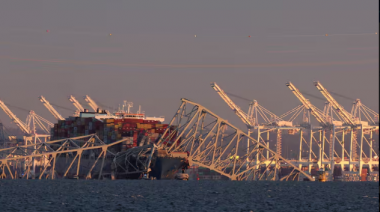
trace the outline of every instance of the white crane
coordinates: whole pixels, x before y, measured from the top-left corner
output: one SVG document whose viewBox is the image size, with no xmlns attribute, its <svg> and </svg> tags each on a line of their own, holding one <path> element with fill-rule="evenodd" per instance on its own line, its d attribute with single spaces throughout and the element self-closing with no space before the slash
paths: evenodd
<svg viewBox="0 0 380 212">
<path fill-rule="evenodd" d="M 378 125 L 379 123 L 379 114 L 374 111 L 363 104 L 360 99 L 356 99 L 354 103 L 353 104 L 351 111 L 351 115 L 355 118 L 355 122 L 363 123 L 364 119 L 364 118 L 372 125 Z"/>
<path fill-rule="evenodd" d="M 351 114 L 344 109 L 331 95 L 322 85 L 320 82 L 317 81 L 313 83 L 317 88 L 327 100 L 336 111 L 345 123 L 349 125 L 354 126 L 356 125 L 353 118 Z"/>
<path fill-rule="evenodd" d="M 235 113 L 247 126 L 249 128 L 250 128 L 256 125 L 255 124 L 254 121 L 249 119 L 249 117 L 246 113 L 241 110 L 241 108 L 236 105 L 227 95 L 214 81 L 212 84 L 211 82 L 211 87 L 214 88 L 214 89 L 227 104 Z M 249 111 L 251 112 L 251 108 Z"/>
<path fill-rule="evenodd" d="M 304 108 L 308 111 L 307 119 L 307 123 L 302 124 L 306 124 L 306 128 L 309 128 L 310 132 L 309 139 L 309 166 L 309 170 L 311 170 L 312 154 L 316 156 L 312 150 L 313 134 L 313 130 L 311 126 L 311 119 L 310 114 L 313 115 L 323 128 L 330 128 L 333 124 L 338 123 L 337 121 L 333 121 L 331 113 L 330 121 L 325 115 L 324 111 L 322 111 L 309 102 L 310 101 L 304 97 L 302 93 L 290 82 L 286 83 L 286 85 L 299 100 L 302 104 Z M 324 153 L 325 132 L 324 130 L 320 132 L 324 135 L 321 135 L 322 139 L 321 143 L 318 144 L 319 148 L 319 157 L 318 164 L 320 168 L 322 165 Z M 334 148 L 330 148 L 330 160 L 333 161 L 333 157 L 335 152 Z M 301 140 L 300 145 L 299 160 L 302 161 L 302 142 Z M 333 127 L 332 139 L 335 140 L 335 128 Z M 332 147 L 335 141 L 329 141 L 330 147 Z"/>
<path fill-rule="evenodd" d="M 94 111 L 96 112 L 99 108 L 100 109 L 98 105 L 87 95 L 83 97 L 85 98 L 84 99 L 93 110 Z"/>
<path fill-rule="evenodd" d="M 352 109 L 351 113 L 345 110 L 331 95 L 322 85 L 319 81 L 315 81 L 314 84 L 317 88 L 327 100 L 339 115 L 342 119 L 345 124 L 351 127 L 350 150 L 350 163 L 352 162 L 354 157 L 359 156 L 359 173 L 360 175 L 363 167 L 363 159 L 362 161 L 363 153 L 367 157 L 363 150 L 363 142 L 365 138 L 364 133 L 364 128 L 372 132 L 372 126 L 368 127 L 368 122 L 362 121 L 359 117 L 356 121 L 354 116 L 357 115 L 357 111 L 362 106 L 360 100 L 356 102 Z M 360 143 L 356 140 L 358 131 L 359 130 L 361 131 L 360 136 Z M 372 142 L 370 145 L 370 154 L 372 156 Z M 331 161 L 331 167 L 335 166 L 334 165 L 334 160 Z M 359 145 L 359 154 L 357 154 L 357 145 Z M 350 164 L 350 171 L 352 168 L 352 164 Z M 372 160 L 371 156 L 370 156 L 370 160 Z M 332 146 L 334 149 L 334 144 Z M 362 112 L 364 111 L 359 111 Z"/>
<path fill-rule="evenodd" d="M 301 92 L 290 82 L 289 81 L 286 85 L 300 101 L 302 103 L 306 110 L 308 110 L 317 120 L 323 127 L 325 127 L 329 126 L 329 124 L 324 116 L 322 111 L 321 111 L 312 104 L 311 104 L 309 100 L 305 98 Z M 310 126 L 310 113 L 308 119 L 308 123 Z"/>
<path fill-rule="evenodd" d="M 16 116 L 5 104 L 4 102 L 0 100 L 0 106 L 3 110 L 10 118 L 24 133 L 29 134 L 30 134 L 30 130 L 29 127 L 18 118 Z"/>
<path fill-rule="evenodd" d="M 84 112 L 84 109 L 80 103 L 71 95 L 69 97 L 69 101 L 73 103 L 73 104 L 79 112 Z"/>
<path fill-rule="evenodd" d="M 84 95 L 84 99 L 88 104 L 95 112 L 101 109 L 87 94 L 85 97 Z M 113 115 L 108 111 L 106 110 L 107 115 Z M 128 105 L 128 109 L 129 111 L 129 107 Z"/>
<path fill-rule="evenodd" d="M 264 108 L 259 105 L 258 105 L 257 101 L 254 100 L 254 101 L 250 103 L 249 107 L 248 114 L 247 114 L 241 110 L 241 108 L 236 105 L 219 86 L 214 82 L 210 84 L 212 85 L 211 86 L 220 96 L 235 113 L 246 125 L 248 129 L 248 135 L 252 134 L 251 133 L 251 129 L 256 126 L 257 128 L 259 125 L 257 119 L 257 114 L 258 112 L 265 121 L 270 121 L 265 115 L 264 111 L 274 118 L 274 119 L 278 118 L 278 117 Z M 250 142 L 248 138 L 247 141 L 247 153 L 248 155 L 250 150 L 249 146 Z M 267 145 L 262 139 L 258 139 L 258 141 L 264 143 L 262 144 Z M 260 133 L 258 133 L 258 137 L 260 137 Z M 257 161 L 258 159 L 258 155 L 256 159 Z"/>
<path fill-rule="evenodd" d="M 58 120 L 65 120 L 54 108 L 43 96 L 40 96 L 39 98 L 40 100 L 53 116 Z"/>
<path fill-rule="evenodd" d="M 0 106 L 3 110 L 11 119 L 27 136 L 24 137 L 25 145 L 28 145 L 28 142 L 36 144 L 38 140 L 40 143 L 47 142 L 49 137 L 50 137 L 50 129 L 54 127 L 54 124 L 50 122 L 38 115 L 33 111 L 29 111 L 29 115 L 27 116 L 26 123 L 24 123 L 19 119 L 16 116 L 5 104 L 4 102 L 0 100 Z M 33 157 L 32 161 L 33 165 L 33 173 L 37 173 L 35 172 L 36 162 L 34 158 Z M 46 133 L 45 135 L 37 133 L 37 127 Z M 39 138 L 44 138 L 44 141 L 43 141 Z M 34 152 L 36 147 L 35 145 L 34 150 Z M 46 157 L 43 158 L 46 160 Z"/>
<path fill-rule="evenodd" d="M 23 122 L 18 118 L 16 116 L 5 104 L 4 102 L 0 100 L 0 106 L 3 110 L 11 119 L 24 133 L 29 135 L 35 133 L 37 129 L 35 128 L 38 127 L 42 130 L 47 134 L 50 134 L 50 129 L 48 128 L 53 128 L 54 124 L 43 118 L 35 113 L 34 111 L 30 110 L 25 123 Z"/>
</svg>

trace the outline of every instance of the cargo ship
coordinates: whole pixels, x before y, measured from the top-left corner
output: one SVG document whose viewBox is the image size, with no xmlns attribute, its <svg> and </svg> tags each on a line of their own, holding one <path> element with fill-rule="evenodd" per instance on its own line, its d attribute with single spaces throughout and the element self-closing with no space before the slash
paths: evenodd
<svg viewBox="0 0 380 212">
<path fill-rule="evenodd" d="M 87 135 L 96 134 L 105 144 L 111 144 L 119 140 L 127 140 L 122 143 L 110 147 L 110 151 L 114 153 L 122 153 L 137 147 L 142 147 L 153 143 L 157 143 L 159 139 L 163 136 L 165 131 L 170 125 L 161 123 L 162 117 L 145 117 L 145 115 L 140 113 L 117 112 L 111 115 L 105 111 L 90 112 L 86 110 L 80 113 L 79 117 L 70 117 L 55 124 L 51 131 L 51 140 L 56 140 Z M 187 166 L 187 153 L 182 152 L 166 155 L 164 150 L 155 150 L 150 167 L 149 176 L 159 180 L 168 179 L 174 179 L 175 176 L 182 168 Z M 138 179 L 142 178 L 144 173 L 126 174 L 122 172 L 128 168 L 114 169 L 112 164 L 115 157 L 111 156 L 107 156 L 105 160 L 103 171 L 104 175 L 109 175 L 114 171 L 116 171 L 115 175 L 116 179 Z M 97 152 L 92 155 L 82 155 L 81 162 L 84 166 L 80 168 L 79 177 L 84 178 L 90 168 L 90 164 L 98 157 Z M 71 163 L 67 158 L 59 158 L 56 165 L 57 177 L 65 175 L 58 170 L 63 170 Z M 71 169 L 67 175 L 68 177 L 76 175 L 76 169 Z M 136 162 L 137 158 L 128 158 L 132 164 Z M 99 167 L 95 167 L 93 171 L 97 173 Z M 173 136 L 172 140 L 176 139 Z"/>
</svg>

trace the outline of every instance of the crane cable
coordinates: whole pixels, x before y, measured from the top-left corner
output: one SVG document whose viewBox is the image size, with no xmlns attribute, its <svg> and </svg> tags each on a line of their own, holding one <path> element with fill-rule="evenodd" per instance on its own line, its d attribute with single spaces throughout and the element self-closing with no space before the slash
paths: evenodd
<svg viewBox="0 0 380 212">
<path fill-rule="evenodd" d="M 302 91 L 300 91 L 302 94 L 307 96 L 312 97 L 315 99 L 316 99 L 326 102 L 327 100 L 312 94 L 307 93 Z M 238 95 L 230 93 L 225 91 L 225 93 L 233 97 L 238 98 L 245 101 L 252 102 L 252 100 L 250 100 L 244 97 L 242 97 Z M 328 92 L 336 96 L 343 98 L 347 100 L 355 101 L 355 99 L 349 97 L 333 92 L 330 91 Z"/>
</svg>

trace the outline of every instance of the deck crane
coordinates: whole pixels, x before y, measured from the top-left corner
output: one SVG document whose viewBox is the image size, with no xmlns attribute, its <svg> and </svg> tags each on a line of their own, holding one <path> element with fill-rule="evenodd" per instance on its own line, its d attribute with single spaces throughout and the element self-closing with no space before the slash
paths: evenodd
<svg viewBox="0 0 380 212">
<path fill-rule="evenodd" d="M 40 100 L 44 105 L 50 112 L 58 121 L 61 120 L 65 120 L 54 108 L 43 96 L 40 96 L 39 98 Z"/>
<path fill-rule="evenodd" d="M 327 100 L 336 111 L 343 120 L 345 124 L 352 125 L 350 126 L 354 126 L 356 125 L 352 116 L 349 112 L 348 112 L 339 104 L 337 102 L 331 95 L 322 85 L 319 81 L 314 82 L 314 84 L 317 88 Z"/>
<path fill-rule="evenodd" d="M 31 133 L 30 130 L 26 124 L 24 123 L 18 118 L 16 116 L 5 104 L 4 102 L 0 100 L 0 106 L 3 110 L 17 126 L 26 134 L 30 134 Z"/>
<path fill-rule="evenodd" d="M 79 112 L 84 112 L 84 108 L 82 106 L 71 94 L 69 97 L 69 101 L 73 103 L 73 104 L 77 109 Z"/>
<path fill-rule="evenodd" d="M 94 101 L 87 95 L 83 97 L 85 98 L 84 99 L 88 104 L 95 112 L 99 110 L 97 109 L 101 109 L 100 108 L 95 102 L 96 101 Z M 106 110 L 107 115 L 111 115 L 111 114 L 110 112 Z"/>
</svg>

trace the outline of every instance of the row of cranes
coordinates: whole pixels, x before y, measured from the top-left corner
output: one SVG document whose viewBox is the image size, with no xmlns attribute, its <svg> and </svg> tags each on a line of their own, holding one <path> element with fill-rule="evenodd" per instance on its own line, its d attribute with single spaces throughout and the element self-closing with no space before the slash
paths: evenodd
<svg viewBox="0 0 380 212">
<path fill-rule="evenodd" d="M 250 102 L 247 114 L 231 100 L 226 93 L 215 83 L 211 83 L 211 86 L 243 122 L 247 126 L 248 136 L 254 131 L 256 132 L 258 141 L 269 146 L 269 132 L 276 132 L 276 153 L 281 155 L 282 151 L 282 131 L 285 130 L 292 134 L 299 132 L 300 136 L 299 145 L 300 145 L 297 159 L 293 162 L 301 168 L 307 166 L 310 173 L 312 166 L 318 166 L 320 170 L 329 167 L 332 173 L 336 164 L 340 164 L 343 171 L 347 165 L 350 172 L 357 172 L 362 173 L 362 169 L 364 165 L 368 165 L 370 169 L 378 165 L 378 154 L 374 148 L 373 132 L 378 133 L 379 127 L 379 114 L 367 107 L 357 98 L 353 104 L 351 112 L 346 111 L 332 96 L 320 82 L 314 82 L 314 86 L 317 88 L 327 101 L 323 110 L 319 109 L 315 106 L 289 81 L 286 85 L 302 104 L 282 115 L 278 116 L 263 107 L 255 100 Z M 303 114 L 302 123 L 298 125 L 292 124 L 300 114 Z M 312 115 L 320 125 L 318 126 L 312 126 L 311 117 Z M 342 151 L 338 154 L 334 146 L 338 143 Z M 303 151 L 308 153 L 308 159 L 301 158 Z M 349 145 L 346 145 L 345 138 L 349 132 Z M 250 152 L 249 139 L 247 141 L 247 154 Z M 367 143 L 367 156 L 363 146 Z M 326 144 L 330 145 L 328 151 L 326 151 Z M 266 133 L 266 139 L 261 136 Z M 327 138 L 326 133 L 331 135 Z M 256 157 L 256 162 L 260 159 Z M 261 122 L 258 121 L 261 116 Z M 356 152 L 359 148 L 359 154 Z"/>
<path fill-rule="evenodd" d="M 54 126 L 54 124 L 36 114 L 34 111 L 30 110 L 25 122 L 21 121 L 8 107 L 4 102 L 0 100 L 0 107 L 10 118 L 25 135 L 20 137 L 16 136 L 11 136 L 9 132 L 6 131 L 2 123 L 0 121 L 0 149 L 8 149 L 15 140 L 17 143 L 17 149 L 13 150 L 18 152 L 22 155 L 30 154 L 32 155 L 41 150 L 47 152 L 50 148 L 46 144 L 50 139 L 50 134 L 51 130 Z M 29 163 L 29 170 L 32 166 L 32 171 L 34 174 L 36 170 L 36 166 L 43 164 L 49 163 L 49 161 L 46 154 L 38 161 L 36 161 L 34 156 L 29 162 L 29 159 L 22 164 L 24 171 Z M 54 117 L 58 121 L 65 119 L 44 96 L 40 96 L 39 99 L 48 110 Z M 74 117 L 78 117 L 81 112 L 87 112 L 79 102 L 71 94 L 68 99 L 74 106 L 77 109 L 73 115 Z M 83 98 L 95 112 L 99 112 L 102 109 L 87 95 Z M 19 147 L 19 142 L 23 142 L 20 146 L 33 146 L 31 149 Z M 125 100 L 125 104 L 128 108 L 128 114 L 132 105 L 131 101 L 127 105 Z M 0 154 L 0 158 L 7 157 L 3 150 Z M 108 116 L 114 117 L 108 110 L 104 110 Z M 42 146 L 37 146 L 38 143 Z M 140 106 L 139 111 L 142 110 Z M 3 167 L 3 173 L 4 171 L 4 165 Z"/>
<path fill-rule="evenodd" d="M 32 110 L 28 111 L 28 115 L 25 122 L 21 121 L 8 107 L 4 102 L 0 100 L 0 107 L 9 117 L 16 125 L 25 135 L 22 139 L 24 140 L 26 145 L 31 144 L 37 142 L 45 142 L 50 139 L 50 131 L 54 126 L 54 124 L 37 114 Z M 56 120 L 66 120 L 53 106 L 44 96 L 40 96 L 39 99 Z M 75 106 L 76 110 L 73 116 L 78 117 L 80 113 L 85 111 L 84 107 L 78 102 L 74 96 L 70 95 L 67 99 Z M 92 110 L 97 111 L 102 110 L 87 94 L 84 99 L 92 109 Z M 0 142 L 4 144 L 6 140 L 9 140 L 9 135 L 5 136 L 5 133 L 1 133 Z M 128 113 L 133 105 L 132 101 L 127 103 L 125 102 L 127 108 L 128 106 Z M 111 116 L 112 115 L 109 111 L 105 110 L 106 114 Z M 44 141 L 40 140 L 43 138 Z"/>
</svg>

